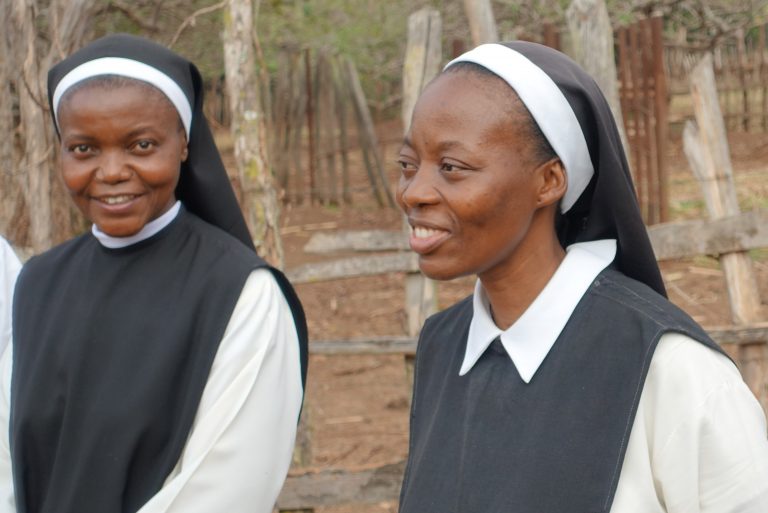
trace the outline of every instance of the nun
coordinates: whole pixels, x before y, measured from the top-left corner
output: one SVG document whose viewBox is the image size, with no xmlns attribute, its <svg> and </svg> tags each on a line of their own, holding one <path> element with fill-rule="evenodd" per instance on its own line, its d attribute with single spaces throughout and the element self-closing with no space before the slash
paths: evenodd
<svg viewBox="0 0 768 513">
<path fill-rule="evenodd" d="M 483 44 L 452 61 L 424 91 L 417 104 L 399 156 L 401 170 L 397 198 L 411 225 L 410 244 L 425 275 L 442 281 L 477 274 L 475 293 L 427 320 L 421 332 L 416 359 L 408 460 L 400 500 L 400 513 L 726 513 L 765 513 L 768 509 L 768 446 L 765 415 L 732 362 L 692 319 L 669 302 L 639 211 L 619 135 L 606 101 L 593 80 L 569 58 L 554 50 L 532 43 Z"/>
<path fill-rule="evenodd" d="M 0 355 L 10 343 L 11 333 L 11 309 L 14 287 L 21 265 L 16 255 L 11 247 L 3 237 L 0 237 Z"/>
<path fill-rule="evenodd" d="M 194 64 L 153 42 L 128 35 L 109 35 L 86 46 L 50 69 L 48 81 L 50 106 L 60 143 L 58 166 L 62 180 L 78 209 L 93 223 L 91 231 L 31 259 L 21 271 L 14 296 L 12 350 L 6 351 L 1 364 L 0 422 L 9 436 L 0 438 L 0 511 L 26 513 L 271 512 L 289 467 L 306 376 L 307 334 L 302 306 L 285 276 L 258 257 L 203 113 L 202 80 Z"/>
</svg>

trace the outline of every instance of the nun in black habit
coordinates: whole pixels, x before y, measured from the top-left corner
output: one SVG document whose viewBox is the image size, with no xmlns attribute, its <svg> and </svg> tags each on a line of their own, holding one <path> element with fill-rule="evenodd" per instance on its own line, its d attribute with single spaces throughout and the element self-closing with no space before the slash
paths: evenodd
<svg viewBox="0 0 768 513">
<path fill-rule="evenodd" d="M 22 270 L 14 296 L 12 350 L 3 354 L 0 421 L 10 435 L 0 443 L 0 511 L 27 513 L 271 512 L 290 463 L 306 373 L 306 326 L 301 304 L 285 276 L 258 257 L 202 111 L 202 81 L 194 64 L 150 41 L 127 35 L 111 35 L 93 42 L 49 70 L 49 100 L 60 142 L 60 175 L 77 206 L 93 224 L 91 231 L 31 259 Z"/>
<path fill-rule="evenodd" d="M 425 321 L 416 357 L 409 457 L 401 494 L 400 513 L 726 513 L 768 512 L 768 446 L 765 416 L 734 365 L 698 325 L 666 299 L 664 287 L 638 208 L 615 122 L 597 84 L 569 58 L 549 48 L 531 43 L 484 44 L 452 61 L 419 98 L 399 159 L 402 171 L 397 198 L 412 227 L 410 245 L 419 255 L 421 271 L 437 280 L 477 274 L 475 294 Z"/>
</svg>

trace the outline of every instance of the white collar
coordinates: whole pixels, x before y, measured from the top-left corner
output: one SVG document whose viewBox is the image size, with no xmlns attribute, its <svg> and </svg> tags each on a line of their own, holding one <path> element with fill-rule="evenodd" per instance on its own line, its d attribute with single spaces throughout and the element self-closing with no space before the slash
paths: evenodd
<svg viewBox="0 0 768 513">
<path fill-rule="evenodd" d="M 528 383 L 543 362 L 580 300 L 599 273 L 613 261 L 616 253 L 616 240 L 607 239 L 573 244 L 567 248 L 566 256 L 546 286 L 517 321 L 505 331 L 498 328 L 492 318 L 487 297 L 480 281 L 476 283 L 473 299 L 474 314 L 470 324 L 465 354 L 459 375 L 467 374 L 493 341 L 500 336 L 501 342 L 523 380 Z"/>
<path fill-rule="evenodd" d="M 175 204 L 166 212 L 157 218 L 147 223 L 140 231 L 133 235 L 125 237 L 113 237 L 101 231 L 96 224 L 92 225 L 92 233 L 101 244 L 107 248 L 114 249 L 127 247 L 149 238 L 156 234 L 171 223 L 176 217 L 180 211 L 181 203 L 177 200 Z"/>
</svg>

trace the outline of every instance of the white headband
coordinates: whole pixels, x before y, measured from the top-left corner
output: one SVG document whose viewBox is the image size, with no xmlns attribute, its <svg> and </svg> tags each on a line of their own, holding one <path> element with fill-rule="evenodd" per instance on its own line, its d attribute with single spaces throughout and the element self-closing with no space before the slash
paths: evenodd
<svg viewBox="0 0 768 513">
<path fill-rule="evenodd" d="M 192 109 L 188 99 L 178 84 L 166 74 L 159 70 L 144 63 L 130 59 L 115 57 L 105 57 L 83 63 L 67 73 L 57 85 L 53 95 L 53 107 L 54 117 L 58 127 L 58 109 L 60 101 L 65 92 L 74 85 L 89 78 L 104 75 L 116 75 L 134 79 L 148 83 L 163 92 L 175 107 L 179 114 L 189 141 L 192 118 Z"/>
<path fill-rule="evenodd" d="M 567 179 L 567 190 L 561 202 L 561 212 L 565 213 L 574 205 L 589 183 L 594 173 L 585 138 L 575 114 L 564 95 L 552 79 L 539 67 L 520 53 L 504 45 L 491 43 L 481 45 L 449 62 L 444 69 L 458 62 L 472 62 L 486 68 L 507 82 L 515 91 L 534 119 L 565 167 Z"/>
</svg>

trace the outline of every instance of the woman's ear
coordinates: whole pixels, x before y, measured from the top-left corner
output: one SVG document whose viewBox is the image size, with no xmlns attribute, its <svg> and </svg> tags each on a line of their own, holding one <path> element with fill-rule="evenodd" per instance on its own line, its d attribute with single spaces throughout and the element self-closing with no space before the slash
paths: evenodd
<svg viewBox="0 0 768 513">
<path fill-rule="evenodd" d="M 564 195 L 567 188 L 567 177 L 565 168 L 559 158 L 554 158 L 541 165 L 536 171 L 541 176 L 540 187 L 538 193 L 537 206 L 542 207 L 557 204 Z"/>
</svg>

